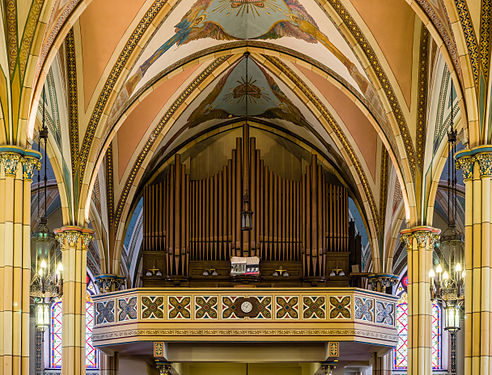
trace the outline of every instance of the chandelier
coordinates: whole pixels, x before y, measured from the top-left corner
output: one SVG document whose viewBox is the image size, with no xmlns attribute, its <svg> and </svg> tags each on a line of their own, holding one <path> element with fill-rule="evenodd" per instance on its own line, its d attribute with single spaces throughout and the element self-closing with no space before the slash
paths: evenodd
<svg viewBox="0 0 492 375">
<path fill-rule="evenodd" d="M 457 133 L 453 126 L 453 101 L 451 98 L 451 119 L 450 130 L 448 133 L 448 157 L 447 202 L 448 224 L 446 230 L 442 233 L 439 246 L 440 254 L 440 262 L 435 268 L 430 270 L 431 286 L 431 300 L 440 302 L 445 312 L 445 329 L 453 333 L 459 330 L 459 320 L 464 304 L 464 286 L 465 272 L 462 267 L 464 242 L 462 233 L 456 228 L 457 191 L 456 187 L 457 183 L 456 170 L 453 166 L 454 157 L 456 150 Z"/>
<path fill-rule="evenodd" d="M 451 119 L 450 130 L 448 133 L 448 153 L 447 206 L 448 220 L 446 229 L 442 234 L 438 249 L 439 263 L 429 273 L 431 281 L 430 286 L 431 298 L 434 303 L 439 302 L 444 310 L 444 329 L 450 332 L 451 356 L 451 374 L 456 374 L 456 333 L 460 328 L 460 319 L 464 306 L 464 294 L 465 272 L 463 268 L 463 256 L 464 242 L 462 233 L 458 230 L 456 225 L 457 205 L 457 186 L 456 169 L 454 166 L 454 158 L 456 150 L 457 133 L 453 126 L 453 105 L 452 94 L 453 90 L 451 90 Z"/>
<path fill-rule="evenodd" d="M 30 290 L 30 294 L 34 301 L 36 320 L 36 327 L 42 330 L 46 329 L 49 325 L 49 308 L 52 301 L 62 295 L 62 268 L 61 257 L 53 232 L 48 228 L 47 211 L 47 146 L 48 130 L 45 123 L 45 93 L 43 87 L 43 104 L 42 127 L 39 133 L 38 151 L 40 151 L 42 142 L 44 145 L 43 172 L 43 189 L 41 192 L 41 173 L 38 173 L 37 196 L 37 201 L 38 217 L 40 217 L 40 221 L 31 237 L 32 255 L 31 267 L 32 271 Z M 44 196 L 44 209 L 42 217 L 40 214 L 41 206 L 40 199 L 42 192 Z"/>
</svg>

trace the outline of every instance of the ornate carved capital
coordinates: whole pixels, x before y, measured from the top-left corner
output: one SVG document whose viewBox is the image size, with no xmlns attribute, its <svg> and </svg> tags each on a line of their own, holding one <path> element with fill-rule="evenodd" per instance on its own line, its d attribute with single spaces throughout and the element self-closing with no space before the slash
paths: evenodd
<svg viewBox="0 0 492 375">
<path fill-rule="evenodd" d="M 368 284 L 372 286 L 373 290 L 375 290 L 379 292 L 384 292 L 385 288 L 395 285 L 398 281 L 398 276 L 390 274 L 373 274 L 369 276 L 368 277 Z"/>
<path fill-rule="evenodd" d="M 474 157 L 470 156 L 465 156 L 458 158 L 456 161 L 456 169 L 461 169 L 463 173 L 464 180 L 468 180 L 472 179 L 473 175 L 473 170 L 475 161 Z"/>
<path fill-rule="evenodd" d="M 125 283 L 125 277 L 118 276 L 113 274 L 102 274 L 95 277 L 95 282 L 99 289 L 100 293 L 107 293 L 116 291 L 124 289 Z"/>
<path fill-rule="evenodd" d="M 23 171 L 23 178 L 26 180 L 31 181 L 34 168 L 39 169 L 41 165 L 40 162 L 41 154 L 35 150 L 26 149 L 16 146 L 5 145 L 0 147 L 0 171 L 4 176 L 15 177 L 17 173 L 19 166 L 22 165 Z"/>
<path fill-rule="evenodd" d="M 427 247 L 433 247 L 439 239 L 440 235 L 440 229 L 429 227 L 416 227 L 407 229 L 401 231 L 401 240 L 404 241 L 408 249 L 412 249 L 415 240 L 418 248 Z"/>
<path fill-rule="evenodd" d="M 2 171 L 5 175 L 6 176 L 15 177 L 17 171 L 18 165 L 22 158 L 22 155 L 18 153 L 14 152 L 0 152 L 0 166 Z"/>
<path fill-rule="evenodd" d="M 34 173 L 34 168 L 38 169 L 39 170 L 41 166 L 41 162 L 40 162 L 39 158 L 38 158 L 31 156 L 24 156 L 22 159 L 23 173 L 23 177 L 25 180 L 32 181 L 33 171 Z"/>
<path fill-rule="evenodd" d="M 482 153 L 478 153 L 475 155 L 475 159 L 479 166 L 480 173 L 480 177 L 491 177 L 492 175 L 492 152 L 486 152 Z"/>
<path fill-rule="evenodd" d="M 93 238 L 93 232 L 91 229 L 78 227 L 74 226 L 67 226 L 55 230 L 55 237 L 59 242 L 62 250 L 72 247 L 76 246 L 79 240 L 82 240 L 82 249 L 87 250 L 89 245 Z"/>
</svg>

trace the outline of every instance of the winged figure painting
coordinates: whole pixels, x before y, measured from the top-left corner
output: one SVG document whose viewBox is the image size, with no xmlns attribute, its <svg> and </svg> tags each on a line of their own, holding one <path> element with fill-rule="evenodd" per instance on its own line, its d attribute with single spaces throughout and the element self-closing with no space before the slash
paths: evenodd
<svg viewBox="0 0 492 375">
<path fill-rule="evenodd" d="M 365 92 L 369 83 L 350 60 L 321 32 L 315 22 L 298 0 L 197 0 L 191 7 L 175 27 L 175 34 L 170 38 L 149 57 L 127 81 L 124 90 L 126 97 L 130 96 L 149 68 L 173 46 L 180 46 L 195 40 L 210 38 L 219 40 L 276 39 L 284 37 L 293 37 L 311 43 L 321 43 L 343 63 L 363 92 Z"/>
</svg>

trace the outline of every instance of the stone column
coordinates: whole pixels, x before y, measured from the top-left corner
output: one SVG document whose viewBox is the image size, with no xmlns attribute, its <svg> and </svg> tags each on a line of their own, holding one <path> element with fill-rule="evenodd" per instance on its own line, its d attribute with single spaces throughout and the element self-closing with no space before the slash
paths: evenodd
<svg viewBox="0 0 492 375">
<path fill-rule="evenodd" d="M 74 226 L 66 226 L 56 230 L 55 229 L 56 237 L 60 243 L 62 252 L 63 274 L 63 320 L 62 343 L 62 375 L 82 375 L 86 373 L 85 362 L 85 321 L 86 285 L 86 263 L 88 246 L 93 237 L 93 230 Z"/>
<path fill-rule="evenodd" d="M 465 285 L 465 325 L 464 340 L 465 352 L 464 371 L 465 375 L 483 375 L 492 373 L 491 346 L 492 335 L 490 331 L 492 327 L 491 322 L 492 305 L 491 300 L 492 283 L 491 262 L 491 187 L 492 165 L 492 147 L 482 146 L 471 149 L 456 153 L 457 167 L 462 168 L 465 186 L 465 268 L 466 272 Z"/>
<path fill-rule="evenodd" d="M 401 231 L 402 240 L 405 241 L 407 248 L 408 270 L 408 305 L 409 309 L 408 322 L 408 368 L 407 373 L 410 375 L 431 375 L 432 371 L 431 342 L 431 331 L 432 317 L 430 291 L 430 281 L 429 272 L 432 267 L 432 257 L 434 245 L 439 238 L 440 230 L 435 228 L 424 226 L 418 226 Z"/>
<path fill-rule="evenodd" d="M 31 259 L 30 252 L 31 228 L 31 186 L 33 170 L 40 167 L 40 153 L 14 146 L 0 146 L 0 283 L 2 287 L 0 295 L 0 373 L 4 375 L 25 374 L 29 373 L 29 332 Z"/>
</svg>

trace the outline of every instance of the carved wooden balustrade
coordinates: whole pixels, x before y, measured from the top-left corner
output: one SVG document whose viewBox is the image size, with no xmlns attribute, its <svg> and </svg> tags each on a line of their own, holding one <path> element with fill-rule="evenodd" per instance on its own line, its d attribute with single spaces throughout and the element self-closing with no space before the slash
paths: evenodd
<svg viewBox="0 0 492 375">
<path fill-rule="evenodd" d="M 351 341 L 391 347 L 396 346 L 397 336 L 395 324 L 396 297 L 389 295 L 356 288 L 212 288 L 208 289 L 174 288 L 138 288 L 94 296 L 95 322 L 92 342 L 97 346 L 107 346 L 146 341 L 288 341 Z"/>
</svg>

